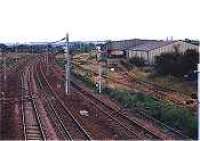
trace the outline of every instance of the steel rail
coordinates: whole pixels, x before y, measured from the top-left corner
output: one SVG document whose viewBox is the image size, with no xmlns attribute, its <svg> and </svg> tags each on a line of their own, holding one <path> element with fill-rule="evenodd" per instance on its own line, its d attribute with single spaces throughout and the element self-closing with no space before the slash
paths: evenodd
<svg viewBox="0 0 200 141">
<path fill-rule="evenodd" d="M 40 138 L 40 139 L 44 140 L 46 139 L 44 133 L 41 121 L 40 115 L 37 108 L 36 104 L 32 98 L 32 93 L 30 93 L 30 97 L 31 97 L 30 101 L 32 108 L 31 108 L 33 115 L 34 113 L 35 119 L 36 121 L 38 125 L 37 124 L 39 131 L 39 132 L 35 138 L 36 139 Z M 29 132 L 27 128 L 27 126 L 30 126 L 26 124 L 26 117 L 25 104 L 24 99 L 25 97 L 23 89 L 22 90 L 22 113 L 23 129 L 24 139 L 27 140 L 31 139 L 28 136 L 28 132 Z M 25 73 L 23 70 L 22 75 L 22 86 L 26 85 L 25 84 Z M 31 80 L 27 80 L 27 87 L 31 88 L 30 87 L 29 81 Z M 28 91 L 30 92 L 33 90 Z M 31 138 L 32 139 L 35 137 Z M 29 79 L 31 79 L 30 77 Z"/>
<path fill-rule="evenodd" d="M 64 137 L 66 140 L 72 140 L 72 138 L 68 130 L 65 126 L 61 118 L 55 109 L 48 97 L 46 97 L 47 99 L 46 98 L 47 103 L 51 109 L 52 109 L 55 115 L 55 116 L 62 128 L 62 129 L 59 130 L 64 130 L 64 134 L 63 131 L 61 133 Z M 40 89 L 44 89 L 43 85 L 42 84 L 41 80 L 38 73 L 34 73 L 36 74 L 36 78 L 38 82 Z M 55 123 L 57 127 L 60 126 L 56 123 Z"/>
<path fill-rule="evenodd" d="M 138 111 L 139 113 L 143 115 L 147 118 L 151 120 L 156 123 L 161 125 L 173 132 L 183 137 L 188 139 L 189 137 L 185 135 L 179 131 L 171 127 L 170 127 L 167 125 L 157 120 L 150 116 L 145 113 L 141 112 L 143 111 Z M 94 72 L 93 72 L 94 74 L 96 73 Z M 113 79 L 111 77 L 112 81 Z M 114 80 L 114 81 L 118 81 L 116 80 Z"/>
<path fill-rule="evenodd" d="M 39 64 L 39 72 L 41 73 L 42 77 L 44 80 L 47 86 L 53 95 L 58 101 L 62 106 L 64 109 L 70 116 L 78 127 L 82 133 L 83 133 L 87 140 L 91 140 L 92 139 L 88 133 L 81 125 L 78 121 L 73 115 L 70 111 L 65 105 L 62 101 L 57 95 L 56 93 L 51 86 L 48 81 L 43 71 L 41 65 L 41 61 Z"/>
<path fill-rule="evenodd" d="M 81 95 L 87 99 L 87 100 L 101 111 L 114 120 L 127 130 L 132 133 L 136 135 L 136 136 L 140 138 L 138 139 L 143 139 L 140 135 L 131 129 L 134 126 L 138 126 L 134 128 L 139 128 L 145 132 L 143 133 L 148 133 L 152 135 L 154 138 L 151 139 L 164 139 L 162 138 L 155 133 L 147 129 L 142 125 L 136 121 L 134 120 L 132 120 L 128 117 L 120 113 L 113 108 L 109 106 L 102 101 L 97 98 L 94 96 L 90 94 L 77 85 L 77 83 L 73 82 L 71 82 L 75 88 L 79 90 L 81 92 L 77 92 Z M 128 122 L 132 124 L 132 126 L 130 125 L 129 124 L 129 128 L 125 122 Z M 95 101 L 94 103 L 94 100 L 98 102 L 99 103 L 100 103 L 98 106 L 96 103 Z M 121 116 L 121 117 L 119 120 L 117 116 Z M 105 111 L 105 107 L 107 111 L 106 113 Z M 125 121 L 121 122 L 123 121 L 121 120 L 127 120 Z M 101 107 L 100 105 L 101 103 Z"/>
</svg>

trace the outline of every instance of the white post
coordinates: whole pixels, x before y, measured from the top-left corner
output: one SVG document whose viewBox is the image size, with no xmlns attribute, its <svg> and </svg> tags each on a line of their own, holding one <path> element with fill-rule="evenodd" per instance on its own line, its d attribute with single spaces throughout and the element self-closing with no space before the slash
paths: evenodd
<svg viewBox="0 0 200 141">
<path fill-rule="evenodd" d="M 69 51 L 69 36 L 67 32 L 66 36 L 66 40 L 65 55 L 65 75 L 66 73 L 65 77 L 66 75 L 66 79 L 65 88 L 66 94 L 70 94 L 70 58 L 69 54 L 70 56 Z"/>
<path fill-rule="evenodd" d="M 102 71 L 101 60 L 101 47 L 99 46 L 97 46 L 97 56 L 98 70 L 98 79 L 97 77 L 98 85 L 98 92 L 101 93 L 102 93 L 102 77 L 101 79 L 102 75 Z"/>
</svg>

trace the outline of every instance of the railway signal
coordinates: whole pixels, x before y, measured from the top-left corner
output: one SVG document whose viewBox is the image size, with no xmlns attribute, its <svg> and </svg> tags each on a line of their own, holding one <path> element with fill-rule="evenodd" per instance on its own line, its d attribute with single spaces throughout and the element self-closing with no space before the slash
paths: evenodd
<svg viewBox="0 0 200 141">
<path fill-rule="evenodd" d="M 98 73 L 97 82 L 96 86 L 98 90 L 98 93 L 102 93 L 102 66 L 101 62 L 102 58 L 101 59 L 102 56 L 101 51 L 101 47 L 99 46 L 96 47 L 97 52 L 97 56 L 96 57 L 98 65 Z"/>
</svg>

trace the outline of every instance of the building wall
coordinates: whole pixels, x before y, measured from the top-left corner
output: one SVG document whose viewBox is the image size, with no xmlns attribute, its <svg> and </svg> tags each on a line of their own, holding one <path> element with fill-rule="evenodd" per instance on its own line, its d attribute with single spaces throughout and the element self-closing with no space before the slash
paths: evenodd
<svg viewBox="0 0 200 141">
<path fill-rule="evenodd" d="M 141 57 L 145 59 L 146 60 L 148 60 L 147 53 L 146 51 L 136 51 L 130 50 L 128 56 L 129 54 L 129 58 L 136 57 Z"/>
<path fill-rule="evenodd" d="M 119 56 L 123 56 L 124 55 L 124 51 L 122 50 L 115 50 L 111 51 L 110 55 Z"/>
<path fill-rule="evenodd" d="M 146 61 L 151 65 L 153 65 L 155 62 L 155 56 L 159 56 L 161 53 L 174 52 L 175 52 L 175 48 L 177 48 L 178 52 L 184 52 L 188 49 L 194 49 L 198 51 L 198 49 L 199 47 L 195 45 L 187 43 L 181 41 L 177 41 L 177 42 L 170 44 L 166 46 L 155 49 L 148 51 L 139 51 L 129 50 L 128 55 L 129 58 L 137 56 L 137 57 L 141 57 L 145 59 L 145 61 Z"/>
</svg>

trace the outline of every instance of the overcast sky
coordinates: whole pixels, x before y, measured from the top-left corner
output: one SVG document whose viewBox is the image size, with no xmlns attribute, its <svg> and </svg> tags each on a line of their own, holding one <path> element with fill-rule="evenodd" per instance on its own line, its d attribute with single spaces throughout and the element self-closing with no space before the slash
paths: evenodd
<svg viewBox="0 0 200 141">
<path fill-rule="evenodd" d="M 176 39 L 182 39 L 187 38 L 200 39 L 200 0 L 0 0 L 0 42 L 18 42 L 41 41 L 53 41 L 62 38 L 68 31 L 70 35 L 70 40 L 99 40 L 110 39 L 114 40 L 136 38 L 162 39 L 166 39 L 167 36 L 172 36 Z"/>
</svg>

